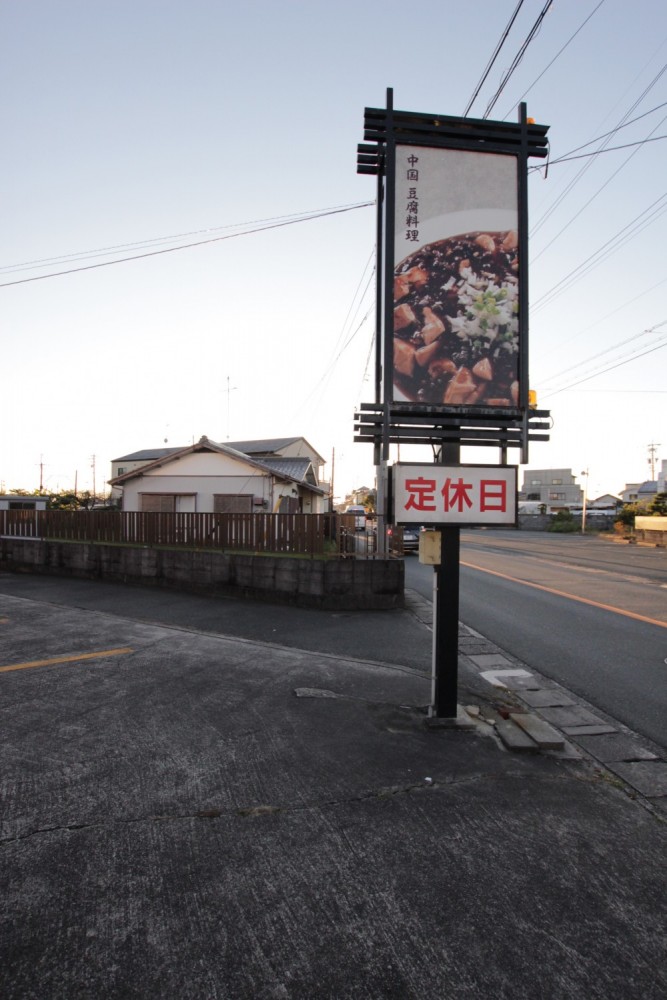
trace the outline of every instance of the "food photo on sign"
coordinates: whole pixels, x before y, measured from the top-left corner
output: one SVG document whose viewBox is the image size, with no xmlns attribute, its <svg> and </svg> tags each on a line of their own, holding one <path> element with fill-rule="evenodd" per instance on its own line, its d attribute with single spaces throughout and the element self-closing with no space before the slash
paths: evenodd
<svg viewBox="0 0 667 1000">
<path fill-rule="evenodd" d="M 519 405 L 520 355 L 517 159 L 511 155 L 399 145 L 396 154 L 393 355 L 393 401 L 436 405 L 474 405 L 515 408 Z"/>
</svg>

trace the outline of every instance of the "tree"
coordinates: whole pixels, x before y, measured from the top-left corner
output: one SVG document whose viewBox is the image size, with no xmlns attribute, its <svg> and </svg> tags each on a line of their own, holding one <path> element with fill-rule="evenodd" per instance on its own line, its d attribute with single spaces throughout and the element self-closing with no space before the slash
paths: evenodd
<svg viewBox="0 0 667 1000">
<path fill-rule="evenodd" d="M 656 495 L 648 506 L 648 513 L 652 516 L 667 516 L 667 492 L 663 492 L 656 494 Z"/>
<path fill-rule="evenodd" d="M 46 509 L 57 510 L 75 510 L 81 508 L 81 502 L 77 494 L 72 491 L 62 490 L 61 492 L 50 494 Z"/>
<path fill-rule="evenodd" d="M 615 523 L 620 523 L 625 527 L 630 529 L 634 528 L 636 516 L 645 516 L 649 514 L 649 504 L 636 502 L 634 503 L 624 504 L 618 512 Z"/>
<path fill-rule="evenodd" d="M 370 491 L 365 497 L 363 501 L 363 505 L 368 515 L 373 515 L 376 511 L 376 496 L 375 491 Z"/>
</svg>

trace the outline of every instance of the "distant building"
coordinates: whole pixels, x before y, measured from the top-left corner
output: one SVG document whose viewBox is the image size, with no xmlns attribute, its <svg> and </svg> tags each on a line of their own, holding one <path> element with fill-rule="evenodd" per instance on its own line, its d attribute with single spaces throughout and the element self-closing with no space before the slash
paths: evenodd
<svg viewBox="0 0 667 1000">
<path fill-rule="evenodd" d="M 15 494 L 0 494 L 0 510 L 45 510 L 49 498 L 45 496 Z"/>
<path fill-rule="evenodd" d="M 658 492 L 658 481 L 646 481 L 642 483 L 635 483 L 627 484 L 620 493 L 621 498 L 624 504 L 649 502 L 655 497 Z"/>
<path fill-rule="evenodd" d="M 571 469 L 525 469 L 523 483 L 519 496 L 519 501 L 530 502 L 537 502 L 545 505 L 548 513 L 568 508 L 574 506 L 582 506 L 584 494 L 580 486 L 576 482 Z"/>
<path fill-rule="evenodd" d="M 620 497 L 610 494 L 605 494 L 587 502 L 589 510 L 607 510 L 614 511 L 622 505 L 622 501 Z"/>
</svg>

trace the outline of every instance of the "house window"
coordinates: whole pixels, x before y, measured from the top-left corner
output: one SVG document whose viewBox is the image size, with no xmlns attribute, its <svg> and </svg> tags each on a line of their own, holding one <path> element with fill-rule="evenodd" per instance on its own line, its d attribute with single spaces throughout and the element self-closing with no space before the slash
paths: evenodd
<svg viewBox="0 0 667 1000">
<path fill-rule="evenodd" d="M 535 479 L 531 480 L 531 485 L 535 486 L 537 485 L 541 485 L 541 480 L 539 479 Z"/>
<path fill-rule="evenodd" d="M 214 496 L 214 513 L 252 513 L 253 505 L 253 495 L 233 494 L 218 494 Z"/>
<path fill-rule="evenodd" d="M 33 510 L 37 508 L 35 502 L 25 501 L 9 501 L 9 510 L 22 509 L 29 509 Z"/>
<path fill-rule="evenodd" d="M 552 478 L 552 485 L 562 485 L 562 479 L 558 478 L 554 478 L 553 480 Z"/>
<path fill-rule="evenodd" d="M 567 495 L 563 492 L 549 492 L 549 500 L 565 500 Z"/>
<path fill-rule="evenodd" d="M 141 494 L 141 508 L 142 512 L 166 512 L 171 513 L 175 511 L 175 495 L 153 494 Z"/>
<path fill-rule="evenodd" d="M 126 468 L 127 467 L 118 467 L 117 474 L 118 476 L 122 475 L 127 471 Z"/>
</svg>

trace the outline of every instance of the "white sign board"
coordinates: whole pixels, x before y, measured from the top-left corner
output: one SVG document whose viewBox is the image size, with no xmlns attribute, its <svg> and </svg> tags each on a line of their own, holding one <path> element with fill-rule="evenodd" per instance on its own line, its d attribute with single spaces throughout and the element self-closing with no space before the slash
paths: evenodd
<svg viewBox="0 0 667 1000">
<path fill-rule="evenodd" d="M 517 467 L 491 466 L 415 464 L 399 463 L 393 466 L 394 519 L 397 524 L 448 525 L 478 525 L 515 526 L 517 522 Z"/>
</svg>

